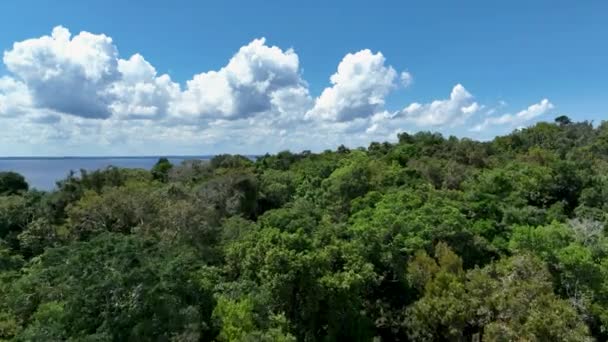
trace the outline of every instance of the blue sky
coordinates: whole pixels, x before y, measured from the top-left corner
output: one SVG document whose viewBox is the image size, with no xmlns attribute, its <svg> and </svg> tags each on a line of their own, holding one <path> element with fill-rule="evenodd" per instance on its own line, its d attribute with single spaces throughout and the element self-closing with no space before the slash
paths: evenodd
<svg viewBox="0 0 608 342">
<path fill-rule="evenodd" d="M 0 155 L 202 154 L 223 152 L 258 153 L 288 148 L 295 150 L 332 148 L 333 144 L 366 145 L 369 141 L 394 139 L 394 132 L 426 130 L 484 139 L 564 113 L 577 120 L 601 121 L 608 113 L 607 91 L 608 71 L 608 21 L 608 2 L 602 1 L 331 1 L 145 1 L 36 1 L 0 2 L 0 48 L 5 52 L 0 71 L 0 129 L 7 132 L 0 139 Z M 63 49 L 33 42 L 15 50 L 13 43 L 52 37 L 53 28 L 60 26 L 70 33 L 66 47 L 83 31 L 112 40 Z M 132 60 L 130 71 L 153 67 L 156 74 L 127 79 L 127 72 L 116 65 L 135 54 L 139 54 L 142 60 Z M 116 60 L 103 67 L 92 59 L 71 56 L 87 48 L 95 56 L 100 47 Z M 339 74 L 339 65 L 344 66 L 338 84 L 330 82 L 331 75 Z M 235 78 L 243 77 L 243 70 L 254 76 L 249 84 Z M 144 85 L 155 87 L 148 95 L 136 92 Z M 188 83 L 204 72 L 205 76 L 189 89 Z M 413 78 L 409 85 L 401 81 L 404 71 Z M 220 77 L 207 77 L 209 71 L 219 72 Z M 45 77 L 51 69 L 62 75 Z M 251 42 L 264 36 L 265 41 L 256 45 Z M 91 70 L 108 72 L 102 78 Z M 157 79 L 165 73 L 171 81 Z M 238 49 L 250 46 L 241 56 Z M 227 66 L 233 57 L 233 69 Z M 57 95 L 57 87 L 66 90 Z"/>
</svg>

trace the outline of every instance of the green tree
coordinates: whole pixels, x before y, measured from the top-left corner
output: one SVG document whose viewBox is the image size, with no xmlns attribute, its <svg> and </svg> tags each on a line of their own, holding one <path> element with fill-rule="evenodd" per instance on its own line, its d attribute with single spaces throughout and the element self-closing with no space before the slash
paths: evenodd
<svg viewBox="0 0 608 342">
<path fill-rule="evenodd" d="M 568 125 L 572 123 L 571 119 L 568 116 L 562 115 L 555 118 L 555 122 L 562 126 Z"/>
<path fill-rule="evenodd" d="M 211 276 L 215 271 L 204 275 L 207 268 L 195 254 L 183 248 L 178 251 L 165 248 L 140 238 L 113 234 L 103 234 L 88 242 L 76 242 L 67 247 L 49 249 L 30 265 L 23 277 L 12 284 L 11 289 L 4 299 L 20 322 L 28 322 L 27 327 L 17 335 L 16 340 L 45 339 L 68 339 L 84 340 L 99 339 L 152 341 L 167 340 L 172 336 L 191 332 L 203 336 L 214 333 L 210 329 L 213 300 L 208 288 L 214 285 L 199 286 L 202 276 L 207 278 L 202 284 L 216 281 Z"/>
<path fill-rule="evenodd" d="M 28 190 L 29 186 L 24 177 L 18 173 L 12 172 L 0 172 L 0 195 L 14 195 Z"/>
<path fill-rule="evenodd" d="M 173 165 L 168 159 L 163 157 L 158 160 L 151 170 L 152 175 L 154 179 L 163 182 L 167 182 L 169 178 L 169 173 L 173 167 Z"/>
</svg>

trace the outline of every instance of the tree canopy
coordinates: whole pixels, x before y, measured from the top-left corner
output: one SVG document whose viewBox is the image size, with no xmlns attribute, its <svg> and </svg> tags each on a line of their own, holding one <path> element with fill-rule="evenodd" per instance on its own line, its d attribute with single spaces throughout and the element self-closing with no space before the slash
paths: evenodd
<svg viewBox="0 0 608 342">
<path fill-rule="evenodd" d="M 17 173 L 8 171 L 10 172 L 0 172 L 0 195 L 12 195 L 21 192 L 27 191 L 29 187 L 28 184 L 23 176 Z"/>
<path fill-rule="evenodd" d="M 11 172 L 0 172 L 0 341 L 515 341 L 585 341 L 608 340 L 608 123 L 594 125 L 559 116 L 553 123 L 541 123 L 483 143 L 429 132 L 400 133 L 396 142 L 372 142 L 368 147 L 350 148 L 343 146 L 319 153 L 286 151 L 252 158 L 235 155 L 219 155 L 208 161 L 189 161 L 174 166 L 164 157 L 149 171 L 111 167 L 91 172 L 69 173 L 52 192 L 30 191 L 23 177 Z"/>
</svg>

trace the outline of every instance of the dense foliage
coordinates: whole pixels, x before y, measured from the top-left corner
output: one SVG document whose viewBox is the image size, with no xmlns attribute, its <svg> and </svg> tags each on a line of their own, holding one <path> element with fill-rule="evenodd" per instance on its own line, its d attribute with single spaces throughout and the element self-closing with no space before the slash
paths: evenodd
<svg viewBox="0 0 608 342">
<path fill-rule="evenodd" d="M 372 143 L 369 147 L 350 150 L 344 147 L 317 154 L 283 152 L 252 159 L 223 154 L 208 161 L 189 161 L 177 166 L 162 158 L 151 171 L 112 168 L 69 175 L 53 192 L 30 191 L 20 175 L 0 173 L 0 340 L 31 341 L 347 341 L 584 341 L 608 339 L 608 122 L 595 127 L 560 116 L 555 123 L 542 123 L 484 143 L 430 133 L 400 134 L 398 143 Z"/>
</svg>

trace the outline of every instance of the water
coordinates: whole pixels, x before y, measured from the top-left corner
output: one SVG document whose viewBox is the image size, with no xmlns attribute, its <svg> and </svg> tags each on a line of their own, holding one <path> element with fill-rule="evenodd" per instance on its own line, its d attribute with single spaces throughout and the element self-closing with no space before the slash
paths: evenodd
<svg viewBox="0 0 608 342">
<path fill-rule="evenodd" d="M 13 171 L 22 174 L 28 182 L 31 188 L 49 191 L 54 189 L 56 185 L 56 181 L 63 179 L 69 174 L 70 170 L 78 171 L 81 169 L 92 171 L 112 166 L 127 168 L 137 168 L 150 169 L 157 162 L 159 157 L 80 157 L 58 158 L 0 158 L 0 171 Z M 185 157 L 168 157 L 168 159 L 175 165 L 179 165 L 184 160 L 198 159 L 207 160 L 211 158 L 210 156 Z"/>
</svg>

